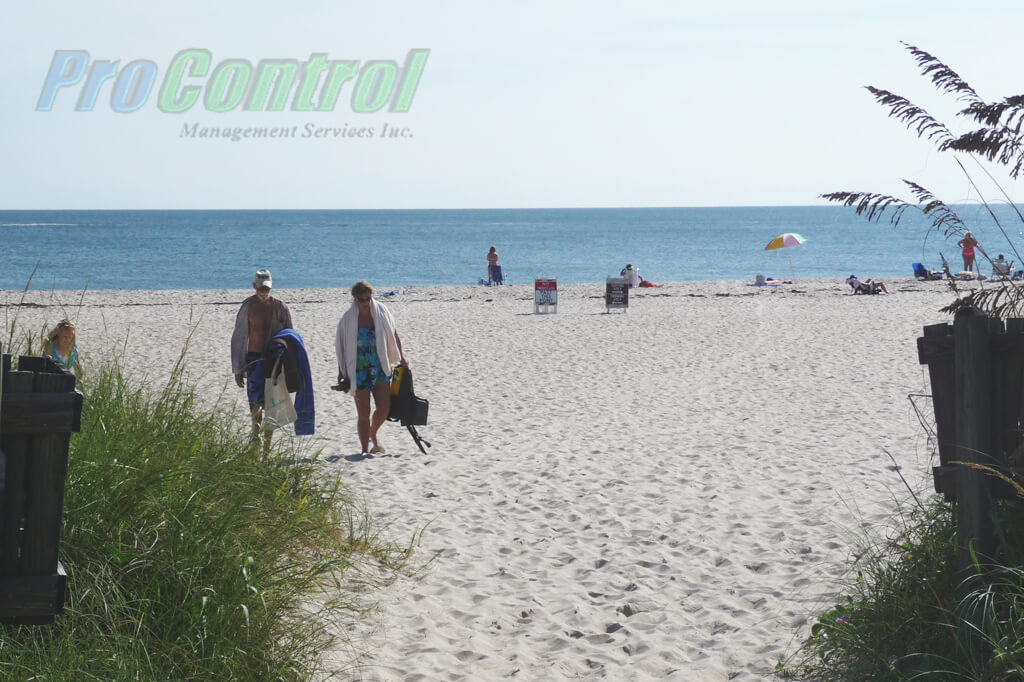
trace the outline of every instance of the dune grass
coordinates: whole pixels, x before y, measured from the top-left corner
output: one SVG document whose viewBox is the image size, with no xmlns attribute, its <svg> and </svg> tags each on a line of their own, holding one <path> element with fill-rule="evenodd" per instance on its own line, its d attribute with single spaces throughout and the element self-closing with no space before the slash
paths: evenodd
<svg viewBox="0 0 1024 682">
<path fill-rule="evenodd" d="M 115 362 L 93 369 L 83 388 L 85 395 L 81 433 L 72 436 L 60 557 L 68 573 L 69 602 L 54 626 L 8 626 L 0 628 L 0 680 L 304 680 L 325 678 L 320 655 L 347 624 L 363 616 L 373 589 L 400 571 L 412 548 L 383 541 L 370 519 L 353 504 L 338 480 L 280 450 L 265 460 L 232 418 L 202 409 L 193 390 L 180 382 L 179 371 L 162 391 L 154 392 L 130 384 Z"/>
<path fill-rule="evenodd" d="M 1000 548 L 993 565 L 975 566 L 988 580 L 968 586 L 960 583 L 957 576 L 956 509 L 937 499 L 917 507 L 907 518 L 901 533 L 864 549 L 856 559 L 844 601 L 818 617 L 809 637 L 790 661 L 778 664 L 777 673 L 787 679 L 845 681 L 862 680 L 1005 681 L 1024 679 L 1024 569 L 1014 567 L 1024 566 L 1024 500 L 997 503 L 995 519 Z"/>
</svg>

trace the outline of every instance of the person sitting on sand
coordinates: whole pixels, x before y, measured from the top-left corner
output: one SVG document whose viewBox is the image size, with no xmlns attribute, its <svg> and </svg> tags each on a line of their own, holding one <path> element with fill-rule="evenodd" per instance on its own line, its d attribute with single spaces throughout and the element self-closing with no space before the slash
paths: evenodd
<svg viewBox="0 0 1024 682">
<path fill-rule="evenodd" d="M 231 351 L 232 369 L 237 387 L 246 389 L 252 422 L 252 438 L 258 437 L 262 420 L 265 400 L 265 378 L 263 360 L 263 353 L 271 339 L 284 329 L 294 328 L 289 309 L 282 301 L 271 296 L 272 278 L 269 270 L 261 269 L 255 273 L 252 286 L 256 293 L 244 300 L 237 314 L 230 345 Z M 273 430 L 268 428 L 264 433 L 263 455 L 269 454 Z"/>
<path fill-rule="evenodd" d="M 889 293 L 883 282 L 876 282 L 871 279 L 861 282 L 855 275 L 851 274 L 849 278 L 845 282 L 850 285 L 854 294 L 877 294 L 882 293 L 887 294 Z"/>
<path fill-rule="evenodd" d="M 84 372 L 78 357 L 78 353 L 76 333 L 76 325 L 66 318 L 59 321 L 55 327 L 45 336 L 43 343 L 43 353 L 62 368 L 73 373 L 80 379 Z"/>
<path fill-rule="evenodd" d="M 628 263 L 624 269 L 620 272 L 620 276 L 629 279 L 629 284 L 630 288 L 636 288 L 639 284 L 641 278 L 639 274 L 639 270 L 633 267 L 631 263 Z"/>
<path fill-rule="evenodd" d="M 997 259 L 992 262 L 992 270 L 993 276 L 1000 277 L 1009 277 L 1012 269 L 1012 262 L 1007 262 L 1003 254 L 999 254 Z"/>
</svg>

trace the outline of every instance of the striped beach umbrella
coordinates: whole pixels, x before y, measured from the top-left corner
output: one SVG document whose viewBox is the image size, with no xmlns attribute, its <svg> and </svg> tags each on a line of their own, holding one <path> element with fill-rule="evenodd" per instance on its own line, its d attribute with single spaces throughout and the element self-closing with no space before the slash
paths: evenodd
<svg viewBox="0 0 1024 682">
<path fill-rule="evenodd" d="M 802 244 L 806 242 L 806 238 L 797 233 L 783 233 L 770 240 L 764 250 L 771 250 L 784 249 Z M 792 277 L 795 281 L 795 272 L 793 269 L 791 258 L 789 253 L 786 254 L 790 264 Z"/>
</svg>

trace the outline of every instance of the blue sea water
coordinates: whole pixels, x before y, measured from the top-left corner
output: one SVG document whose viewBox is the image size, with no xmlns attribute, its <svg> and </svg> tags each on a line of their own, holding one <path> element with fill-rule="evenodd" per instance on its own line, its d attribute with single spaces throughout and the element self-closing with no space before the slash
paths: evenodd
<svg viewBox="0 0 1024 682">
<path fill-rule="evenodd" d="M 22 290 L 30 279 L 32 289 L 174 289 L 247 288 L 257 267 L 271 268 L 276 287 L 347 287 L 361 278 L 383 287 L 475 284 L 486 275 L 486 252 L 496 244 L 508 283 L 525 284 L 537 277 L 556 278 L 560 283 L 599 282 L 631 262 L 653 282 L 726 279 L 753 280 L 756 274 L 783 279 L 822 278 L 910 276 L 913 261 L 938 269 L 942 251 L 957 271 L 961 266 L 958 249 L 917 212 L 908 211 L 896 229 L 886 220 L 871 224 L 846 206 L 782 207 L 422 210 L 306 210 L 0 211 L 0 289 Z M 981 206 L 963 206 L 960 213 L 993 258 L 999 251 L 1020 262 L 986 211 Z M 1024 252 L 1021 223 L 1008 205 L 996 211 L 1011 240 Z M 765 244 L 782 232 L 800 232 L 808 241 L 798 247 L 765 252 Z"/>
</svg>

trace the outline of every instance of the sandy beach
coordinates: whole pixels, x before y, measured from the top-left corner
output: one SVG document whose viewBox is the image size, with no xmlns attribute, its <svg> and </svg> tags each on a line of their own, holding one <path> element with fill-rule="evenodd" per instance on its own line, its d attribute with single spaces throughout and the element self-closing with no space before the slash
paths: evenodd
<svg viewBox="0 0 1024 682">
<path fill-rule="evenodd" d="M 360 457 L 352 399 L 330 390 L 336 374 L 333 344 L 336 322 L 351 300 L 344 289 L 274 290 L 288 305 L 309 351 L 315 387 L 318 435 L 294 441 L 327 472 L 341 475 L 397 542 L 419 535 L 415 562 L 430 563 L 382 592 L 379 616 L 344 633 L 336 658 L 340 665 L 356 650 L 363 652 L 359 680 L 763 680 L 804 635 L 815 614 L 830 606 L 841 588 L 850 553 L 867 534 L 880 534 L 909 498 L 889 454 L 913 486 L 930 493 L 930 451 L 908 394 L 929 393 L 927 373 L 918 363 L 916 341 L 924 325 L 951 320 L 938 310 L 953 299 L 945 283 L 889 279 L 890 296 L 853 296 L 841 279 L 756 288 L 744 282 L 687 282 L 631 292 L 629 311 L 605 313 L 602 284 L 560 286 L 557 314 L 534 315 L 532 286 L 377 289 L 395 316 L 419 395 L 430 400 L 430 422 L 420 431 L 434 446 L 423 456 L 402 427 L 388 423 L 381 432 L 388 454 Z M 244 426 L 245 398 L 230 376 L 229 339 L 238 304 L 251 291 L 242 290 L 31 292 L 1 292 L 6 328 L 36 330 L 67 315 L 76 321 L 84 362 L 116 350 L 130 375 L 161 386 L 184 350 L 188 376 L 211 402 L 233 409 Z"/>
</svg>

